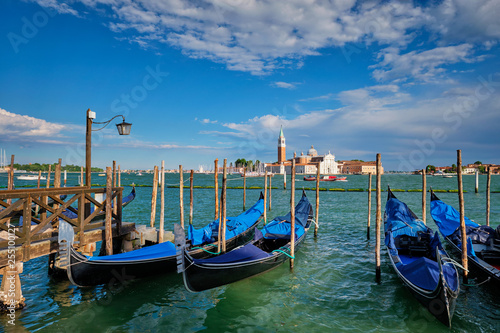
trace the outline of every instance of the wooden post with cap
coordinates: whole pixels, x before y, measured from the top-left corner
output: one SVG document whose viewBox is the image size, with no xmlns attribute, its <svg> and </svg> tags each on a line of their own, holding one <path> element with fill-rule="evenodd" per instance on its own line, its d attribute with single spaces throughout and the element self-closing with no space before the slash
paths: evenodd
<svg viewBox="0 0 500 333">
<path fill-rule="evenodd" d="M 164 238 L 164 223 L 165 201 L 165 181 L 164 177 L 165 173 L 165 164 L 163 159 L 161 162 L 161 179 L 160 190 L 161 195 L 160 212 L 160 222 L 158 240 L 159 243 L 162 243 Z"/>
<path fill-rule="evenodd" d="M 243 170 L 243 211 L 247 210 L 246 209 L 246 167 L 244 167 Z"/>
<path fill-rule="evenodd" d="M 319 189 L 320 169 L 320 163 L 317 164 L 316 183 L 316 209 L 315 222 L 314 237 L 318 237 L 317 236 L 319 225 Z"/>
<path fill-rule="evenodd" d="M 221 200 L 222 204 L 222 209 L 221 213 L 222 215 L 221 219 L 222 223 L 221 233 L 222 251 L 224 254 L 226 251 L 226 200 L 227 178 L 227 159 L 224 159 L 223 166 L 222 192 L 221 196 L 222 196 Z"/>
<path fill-rule="evenodd" d="M 264 178 L 265 182 L 264 187 L 264 213 L 263 211 L 264 225 L 268 224 L 267 223 L 267 176 L 268 178 L 267 169 L 265 172 Z"/>
<path fill-rule="evenodd" d="M 152 193 L 151 206 L 151 210 L 150 227 L 154 227 L 155 225 L 156 208 L 157 200 L 158 177 L 158 168 L 155 164 L 153 171 L 153 184 Z"/>
<path fill-rule="evenodd" d="M 105 237 L 106 255 L 113 255 L 112 227 L 112 210 L 111 206 L 112 188 L 112 171 L 111 167 L 106 167 L 106 176 L 107 174 L 106 183 L 106 201 L 105 205 L 106 209 L 105 218 Z"/>
<path fill-rule="evenodd" d="M 461 246 L 462 254 L 462 266 L 464 267 L 463 274 L 463 279 L 464 283 L 468 284 L 468 263 L 467 238 L 465 222 L 464 203 L 463 191 L 462 170 L 462 165 L 461 150 L 457 150 L 457 174 L 458 184 L 459 204 L 460 222 L 461 238 L 462 242 Z"/>
<path fill-rule="evenodd" d="M 214 220 L 217 220 L 219 217 L 219 211 L 218 184 L 218 159 L 215 159 L 214 162 L 214 178 L 215 198 L 215 215 Z"/>
<path fill-rule="evenodd" d="M 194 171 L 195 170 L 191 169 L 190 174 L 190 207 L 189 224 L 191 225 L 193 222 L 193 218 L 194 202 L 193 204 L 194 196 Z"/>
<path fill-rule="evenodd" d="M 491 169 L 492 168 L 488 167 L 487 176 L 486 196 L 486 225 L 489 226 L 490 224 L 490 201 L 491 181 Z"/>
<path fill-rule="evenodd" d="M 371 204 L 372 180 L 372 174 L 371 171 L 368 175 L 368 209 L 367 228 L 367 240 L 370 240 L 370 233 L 371 213 Z"/>
<path fill-rule="evenodd" d="M 293 269 L 294 265 L 295 242 L 295 174 L 296 168 L 295 163 L 295 159 L 292 160 L 291 181 L 291 195 L 290 202 L 291 222 L 290 249 L 290 269 Z"/>
<path fill-rule="evenodd" d="M 181 165 L 179 165 L 179 173 L 180 181 L 179 179 L 180 184 L 179 189 L 179 197 L 180 219 L 180 223 L 182 228 L 184 228 L 184 216 L 183 197 L 183 166 Z"/>
<path fill-rule="evenodd" d="M 380 153 L 376 155 L 376 200 L 377 204 L 376 213 L 376 246 L 375 250 L 376 262 L 376 278 L 377 282 L 380 282 L 381 276 L 381 260 L 380 256 L 381 238 L 380 231 L 381 233 L 381 224 L 382 220 L 381 215 L 381 157 Z"/>
<path fill-rule="evenodd" d="M 427 194 L 426 185 L 426 168 L 422 169 L 422 220 L 425 225 L 426 223 L 426 192 Z"/>
</svg>

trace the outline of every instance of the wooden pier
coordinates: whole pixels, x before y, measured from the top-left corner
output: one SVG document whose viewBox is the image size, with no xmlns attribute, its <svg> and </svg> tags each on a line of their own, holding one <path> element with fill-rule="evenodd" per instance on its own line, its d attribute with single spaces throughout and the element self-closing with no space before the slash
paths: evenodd
<svg viewBox="0 0 500 333">
<path fill-rule="evenodd" d="M 122 223 L 122 209 L 123 187 L 100 188 L 78 187 L 71 187 L 63 188 L 48 188 L 12 190 L 0 191 L 0 273 L 3 277 L 0 292 L 0 301 L 4 303 L 11 302 L 11 297 L 7 298 L 8 283 L 3 283 L 8 275 L 14 275 L 19 285 L 16 285 L 16 302 L 20 308 L 24 305 L 19 277 L 22 272 L 22 263 L 35 258 L 58 252 L 58 230 L 59 220 L 63 220 L 74 226 L 76 246 L 87 252 L 96 246 L 85 247 L 105 239 L 105 227 L 111 228 L 112 232 L 108 240 L 112 242 L 112 238 L 127 235 L 135 229 L 135 223 Z M 97 201 L 92 195 L 107 193 L 112 194 L 102 202 Z M 106 211 L 106 204 L 115 199 L 116 204 L 114 208 Z M 86 208 L 93 204 L 95 208 L 91 214 L 85 214 Z M 69 217 L 62 212 L 69 211 L 74 218 Z M 68 196 L 65 201 L 60 198 L 64 195 Z M 19 220 L 22 216 L 22 226 Z"/>
</svg>

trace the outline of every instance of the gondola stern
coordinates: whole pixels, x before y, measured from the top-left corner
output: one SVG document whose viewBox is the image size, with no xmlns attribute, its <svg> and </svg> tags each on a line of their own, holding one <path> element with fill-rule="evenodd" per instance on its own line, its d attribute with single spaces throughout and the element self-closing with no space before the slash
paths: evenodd
<svg viewBox="0 0 500 333">
<path fill-rule="evenodd" d="M 391 199 L 397 199 L 396 197 L 391 190 L 389 185 L 388 184 L 388 188 L 387 193 L 388 191 L 387 201 L 389 201 Z"/>
<path fill-rule="evenodd" d="M 431 188 L 430 190 L 431 198 L 431 203 L 432 201 L 436 201 L 440 200 Z"/>
</svg>

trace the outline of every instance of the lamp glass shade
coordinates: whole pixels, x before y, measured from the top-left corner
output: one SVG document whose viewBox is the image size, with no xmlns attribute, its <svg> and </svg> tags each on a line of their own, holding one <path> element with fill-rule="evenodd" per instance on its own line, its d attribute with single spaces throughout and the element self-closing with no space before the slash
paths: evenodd
<svg viewBox="0 0 500 333">
<path fill-rule="evenodd" d="M 131 130 L 131 123 L 128 123 L 124 121 L 122 123 L 118 124 L 116 124 L 119 135 L 129 135 Z"/>
</svg>

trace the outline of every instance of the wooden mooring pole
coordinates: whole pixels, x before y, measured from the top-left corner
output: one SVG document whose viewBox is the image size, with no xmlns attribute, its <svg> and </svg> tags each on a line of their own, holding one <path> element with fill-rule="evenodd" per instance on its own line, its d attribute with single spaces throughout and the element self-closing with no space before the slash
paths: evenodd
<svg viewBox="0 0 500 333">
<path fill-rule="evenodd" d="M 183 188 L 184 184 L 183 179 L 183 169 L 182 165 L 179 165 L 179 173 L 180 181 L 179 179 L 180 184 L 179 189 L 179 198 L 180 218 L 180 223 L 182 228 L 184 228 L 184 214 L 183 195 Z"/>
<path fill-rule="evenodd" d="M 226 251 L 226 200 L 227 178 L 227 159 L 224 159 L 223 166 L 222 192 L 221 194 L 222 210 L 222 228 L 220 236 L 222 243 L 222 252 L 225 253 Z"/>
<path fill-rule="evenodd" d="M 49 164 L 48 168 L 48 172 L 46 182 L 46 188 L 50 188 L 51 172 L 51 164 Z"/>
<path fill-rule="evenodd" d="M 156 210 L 157 198 L 158 178 L 158 167 L 154 165 L 153 174 L 152 197 L 151 200 L 151 210 L 150 227 L 154 227 L 155 225 Z"/>
<path fill-rule="evenodd" d="M 263 215 L 264 221 L 264 225 L 266 225 L 267 221 L 267 179 L 268 175 L 267 174 L 267 169 L 265 172 L 264 181 L 265 179 L 264 190 L 264 211 Z"/>
<path fill-rule="evenodd" d="M 191 169 L 190 176 L 190 207 L 189 224 L 191 225 L 193 222 L 193 218 L 194 202 L 194 171 L 195 170 Z"/>
<path fill-rule="evenodd" d="M 40 188 L 41 176 L 42 171 L 40 169 L 38 173 L 37 188 Z"/>
<path fill-rule="evenodd" d="M 215 159 L 214 162 L 214 179 L 215 199 L 215 215 L 214 220 L 217 220 L 219 217 L 219 201 L 218 194 L 219 196 L 218 189 L 218 159 Z"/>
<path fill-rule="evenodd" d="M 290 269 L 293 270 L 294 266 L 295 241 L 295 174 L 296 168 L 295 163 L 295 159 L 292 160 L 291 181 L 291 196 L 290 200 L 291 220 L 291 233 L 290 240 L 291 244 L 290 249 Z"/>
<path fill-rule="evenodd" d="M 314 237 L 318 237 L 317 236 L 319 225 L 319 189 L 320 169 L 320 163 L 317 164 L 316 183 L 316 209 L 315 222 Z"/>
<path fill-rule="evenodd" d="M 426 195 L 427 191 L 426 186 L 426 168 L 422 169 L 422 220 L 425 225 L 426 223 Z"/>
<path fill-rule="evenodd" d="M 112 181 L 113 187 L 116 187 L 117 183 L 116 163 L 117 162 L 113 160 L 112 163 Z M 116 195 L 115 198 L 113 200 L 113 212 L 116 216 L 117 210 L 117 200 Z"/>
<path fill-rule="evenodd" d="M 367 240 L 370 240 L 370 232 L 371 214 L 371 200 L 372 194 L 371 196 L 372 188 L 372 173 L 369 173 L 368 182 L 368 209 L 367 228 Z"/>
<path fill-rule="evenodd" d="M 9 190 L 13 190 L 14 188 L 14 161 L 15 155 L 11 155 L 11 161 L 9 170 L 8 175 L 8 184 L 7 189 Z M 12 199 L 7 199 L 7 203 L 10 205 L 12 201 Z"/>
<path fill-rule="evenodd" d="M 246 209 L 246 167 L 244 167 L 243 170 L 243 211 L 247 210 Z"/>
<path fill-rule="evenodd" d="M 112 171 L 111 167 L 106 167 L 106 173 L 107 177 L 106 182 L 106 207 L 105 230 L 105 235 L 106 255 L 112 255 L 113 253 L 112 227 L 112 210 L 111 206 L 112 188 Z"/>
<path fill-rule="evenodd" d="M 476 193 L 480 192 L 478 191 L 479 185 L 479 173 L 476 169 L 475 176 L 475 193 Z"/>
<path fill-rule="evenodd" d="M 165 172 L 165 164 L 163 159 L 161 162 L 161 173 L 160 171 L 161 178 L 161 182 L 160 189 L 161 193 L 160 214 L 160 224 L 159 228 L 158 241 L 159 243 L 163 243 L 164 239 L 164 224 L 165 202 L 165 178 L 164 180 Z"/>
<path fill-rule="evenodd" d="M 464 267 L 463 274 L 463 281 L 466 285 L 468 282 L 468 272 L 467 241 L 467 237 L 465 224 L 464 201 L 463 193 L 462 170 L 462 165 L 461 150 L 457 150 L 457 170 L 458 186 L 459 204 L 460 222 L 460 226 L 462 243 L 461 248 L 462 246 L 462 266 Z"/>
<path fill-rule="evenodd" d="M 82 186 L 83 188 L 84 184 L 84 175 L 83 168 L 84 170 L 83 166 L 81 166 L 80 173 L 80 186 Z"/>
<path fill-rule="evenodd" d="M 64 170 L 64 187 L 66 187 L 67 183 L 67 170 Z"/>
<path fill-rule="evenodd" d="M 286 190 L 286 181 L 287 175 L 286 170 L 286 166 L 284 166 L 284 170 L 283 181 L 283 189 Z"/>
<path fill-rule="evenodd" d="M 269 174 L 268 176 L 269 182 L 269 211 L 273 210 L 272 209 L 272 178 L 273 174 Z"/>
<path fill-rule="evenodd" d="M 376 267 L 376 281 L 380 283 L 381 277 L 381 260 L 380 256 L 381 238 L 380 231 L 381 233 L 381 224 L 382 220 L 381 215 L 381 155 L 377 153 L 376 158 L 376 206 L 377 204 L 376 211 L 376 243 L 375 247 Z"/>
<path fill-rule="evenodd" d="M 489 226 L 490 224 L 490 200 L 491 180 L 491 169 L 492 168 L 488 167 L 487 176 L 486 196 L 486 225 Z"/>
<path fill-rule="evenodd" d="M 118 172 L 117 170 L 118 174 L 118 187 L 121 187 L 121 169 L 119 164 L 118 166 Z"/>
</svg>

